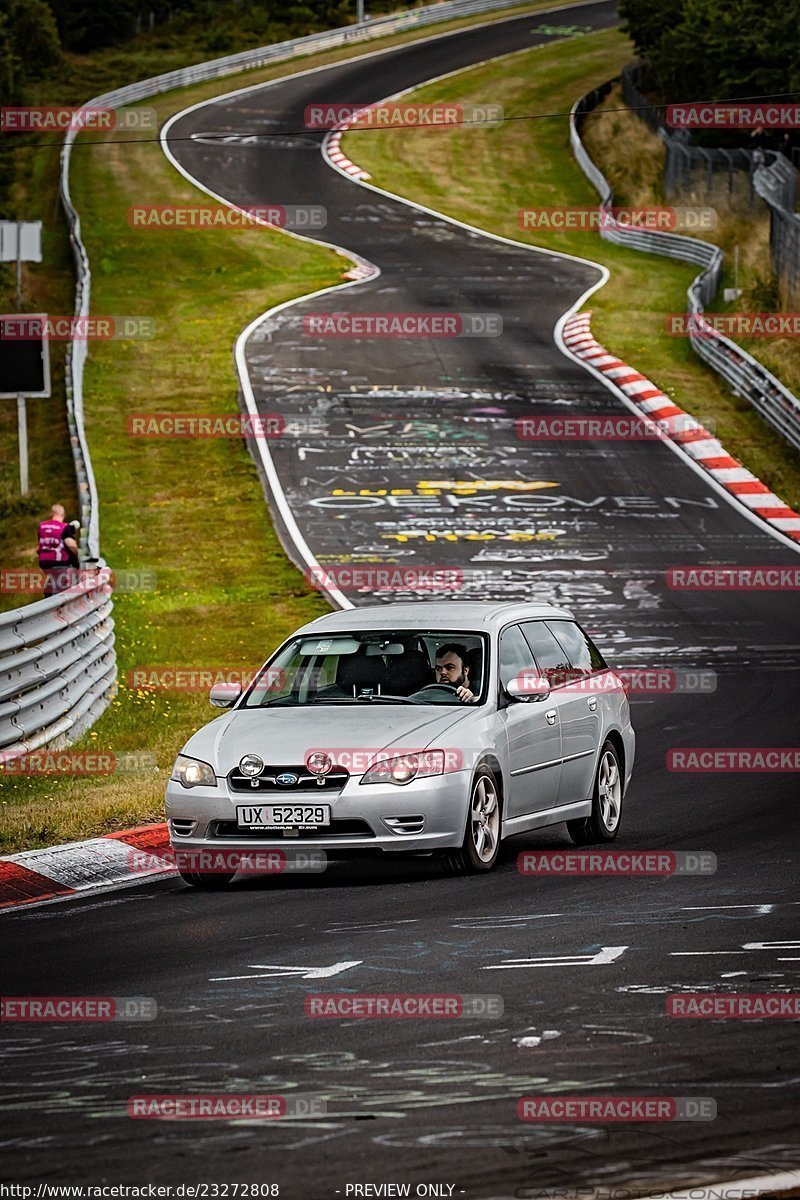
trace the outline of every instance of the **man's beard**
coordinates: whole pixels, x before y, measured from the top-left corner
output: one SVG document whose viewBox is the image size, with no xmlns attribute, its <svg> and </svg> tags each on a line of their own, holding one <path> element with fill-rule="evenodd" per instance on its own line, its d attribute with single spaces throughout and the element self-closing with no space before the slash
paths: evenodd
<svg viewBox="0 0 800 1200">
<path fill-rule="evenodd" d="M 457 688 L 463 686 L 467 686 L 467 682 L 465 673 L 463 670 L 461 674 L 457 679 L 444 679 L 438 682 Z"/>
</svg>

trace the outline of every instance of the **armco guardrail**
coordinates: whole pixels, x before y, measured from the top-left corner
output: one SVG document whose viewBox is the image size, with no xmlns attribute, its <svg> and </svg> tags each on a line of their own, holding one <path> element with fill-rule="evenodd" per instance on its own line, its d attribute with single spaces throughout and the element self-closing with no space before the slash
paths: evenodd
<svg viewBox="0 0 800 1200">
<path fill-rule="evenodd" d="M 75 588 L 0 615 L 0 762 L 57 741 L 72 740 L 90 727 L 107 705 L 114 691 L 116 668 L 111 597 L 107 571 L 100 569 Z"/>
<path fill-rule="evenodd" d="M 798 156 L 800 148 L 784 145 L 784 151 L 762 147 L 708 148 L 694 144 L 688 130 L 671 130 L 666 124 L 664 110 L 650 105 L 640 89 L 644 65 L 636 63 L 624 67 L 621 75 L 623 100 L 661 139 L 665 147 L 664 182 L 666 195 L 681 194 L 690 195 L 699 184 L 698 171 L 703 170 L 707 195 L 711 196 L 715 178 L 721 173 L 727 176 L 728 195 L 748 195 L 751 206 L 760 199 L 766 203 L 770 217 L 770 252 L 773 267 L 789 304 L 800 304 L 800 214 L 795 212 L 798 186 L 798 169 L 786 155 Z"/>
<path fill-rule="evenodd" d="M 576 160 L 600 196 L 600 205 L 607 215 L 599 230 L 603 238 L 619 245 L 694 263 L 703 267 L 687 290 L 687 312 L 694 320 L 689 336 L 692 347 L 713 369 L 727 381 L 735 393 L 743 397 L 793 446 L 800 449 L 800 400 L 760 363 L 729 338 L 715 331 L 703 318 L 704 309 L 717 293 L 722 269 L 723 256 L 719 247 L 696 238 L 670 233 L 635 229 L 615 221 L 609 210 L 614 202 L 610 185 L 589 155 L 581 139 L 582 120 L 610 91 L 614 81 L 610 81 L 577 100 L 570 113 L 570 140 Z"/>
</svg>

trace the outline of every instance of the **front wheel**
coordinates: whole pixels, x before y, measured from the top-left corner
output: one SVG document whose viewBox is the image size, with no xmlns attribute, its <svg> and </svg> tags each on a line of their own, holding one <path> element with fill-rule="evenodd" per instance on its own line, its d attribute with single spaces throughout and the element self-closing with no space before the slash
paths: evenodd
<svg viewBox="0 0 800 1200">
<path fill-rule="evenodd" d="M 487 872 L 493 868 L 497 860 L 500 845 L 501 807 L 497 782 L 491 771 L 486 767 L 479 767 L 473 781 L 464 840 L 460 849 L 447 852 L 443 857 L 443 865 L 446 872 L 453 875 L 474 874 Z"/>
<path fill-rule="evenodd" d="M 622 802 L 622 777 L 618 751 L 610 740 L 603 743 L 594 784 L 591 813 L 589 817 L 566 822 L 569 835 L 574 844 L 583 845 L 614 840 L 620 829 Z"/>
</svg>

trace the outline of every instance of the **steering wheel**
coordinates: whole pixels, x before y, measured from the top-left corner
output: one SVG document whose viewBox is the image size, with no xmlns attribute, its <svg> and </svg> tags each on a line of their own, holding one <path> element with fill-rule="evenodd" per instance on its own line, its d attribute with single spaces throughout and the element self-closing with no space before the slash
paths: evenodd
<svg viewBox="0 0 800 1200">
<path fill-rule="evenodd" d="M 444 693 L 448 696 L 457 695 L 457 688 L 451 684 L 434 683 L 425 686 L 412 694 L 416 696 L 421 696 L 424 692 L 433 691 Z"/>
</svg>

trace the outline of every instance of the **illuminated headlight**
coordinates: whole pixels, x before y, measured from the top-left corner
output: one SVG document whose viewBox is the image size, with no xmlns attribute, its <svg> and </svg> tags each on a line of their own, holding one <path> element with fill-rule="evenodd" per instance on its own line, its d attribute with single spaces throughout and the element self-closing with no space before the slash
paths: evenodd
<svg viewBox="0 0 800 1200">
<path fill-rule="evenodd" d="M 417 778 L 444 774 L 444 753 L 440 751 L 426 751 L 419 754 L 407 754 L 377 762 L 365 772 L 361 780 L 361 784 L 390 784 L 402 786 Z"/>
<path fill-rule="evenodd" d="M 313 774 L 320 776 L 328 774 L 331 770 L 333 766 L 333 761 L 330 755 L 326 753 L 316 751 L 309 754 L 305 761 L 307 769 Z"/>
<path fill-rule="evenodd" d="M 174 766 L 172 776 L 185 787 L 189 788 L 201 785 L 216 786 L 217 781 L 213 767 L 209 764 L 183 755 L 179 755 Z"/>
<path fill-rule="evenodd" d="M 250 753 L 245 755 L 240 761 L 239 765 L 239 769 L 242 774 L 248 777 L 254 777 L 260 774 L 264 767 L 264 762 L 258 755 Z"/>
</svg>

